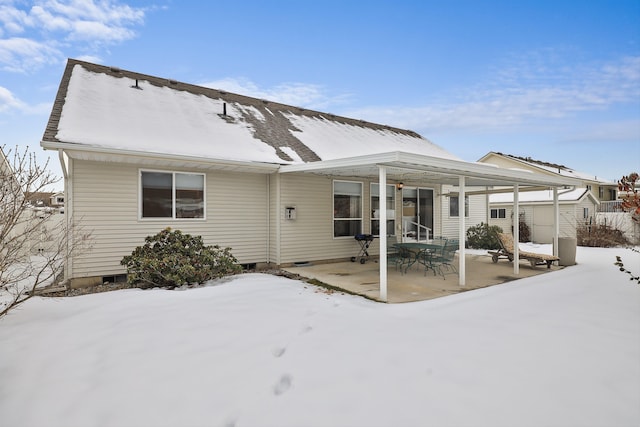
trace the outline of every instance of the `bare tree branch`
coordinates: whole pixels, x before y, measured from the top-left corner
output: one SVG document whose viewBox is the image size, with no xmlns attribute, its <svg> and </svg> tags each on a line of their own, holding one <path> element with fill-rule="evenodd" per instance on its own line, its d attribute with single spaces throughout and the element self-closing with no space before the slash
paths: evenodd
<svg viewBox="0 0 640 427">
<path fill-rule="evenodd" d="M 4 145 L 0 149 L 0 317 L 33 296 L 39 288 L 51 284 L 61 273 L 65 259 L 80 248 L 88 246 L 89 234 L 84 231 L 70 219 L 67 224 L 64 217 L 54 209 L 36 205 L 28 196 L 32 194 L 50 192 L 60 180 L 48 170 L 48 161 L 43 165 L 38 164 L 35 154 L 27 148 L 22 151 L 7 149 Z"/>
</svg>

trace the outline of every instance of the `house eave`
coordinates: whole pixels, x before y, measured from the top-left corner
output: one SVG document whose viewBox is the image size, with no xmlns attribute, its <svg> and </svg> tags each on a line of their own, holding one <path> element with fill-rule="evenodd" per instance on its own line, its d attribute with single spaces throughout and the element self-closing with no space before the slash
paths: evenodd
<svg viewBox="0 0 640 427">
<path fill-rule="evenodd" d="M 138 164 L 151 167 L 165 165 L 173 167 L 179 167 L 214 170 L 237 171 L 260 173 L 273 173 L 279 169 L 280 164 L 241 161 L 184 155 L 148 152 L 103 147 L 72 143 L 47 141 L 43 140 L 40 145 L 46 150 L 62 150 L 72 159 L 96 161 L 106 161 Z"/>
</svg>

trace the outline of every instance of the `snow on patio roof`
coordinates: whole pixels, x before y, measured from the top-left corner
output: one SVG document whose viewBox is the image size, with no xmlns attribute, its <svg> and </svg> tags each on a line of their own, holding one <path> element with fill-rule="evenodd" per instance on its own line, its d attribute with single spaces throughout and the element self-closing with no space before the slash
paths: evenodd
<svg viewBox="0 0 640 427">
<path fill-rule="evenodd" d="M 69 59 L 43 141 L 43 145 L 63 143 L 74 149 L 102 149 L 118 152 L 136 152 L 198 157 L 206 159 L 281 164 L 298 164 L 322 160 L 330 160 L 356 155 L 400 151 L 454 160 L 458 158 L 414 132 L 328 114 L 123 70 Z"/>
</svg>

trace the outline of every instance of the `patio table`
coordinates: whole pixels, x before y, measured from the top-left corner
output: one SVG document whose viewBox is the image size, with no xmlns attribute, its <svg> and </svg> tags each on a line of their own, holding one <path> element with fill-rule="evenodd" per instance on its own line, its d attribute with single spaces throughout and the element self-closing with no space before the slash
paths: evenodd
<svg viewBox="0 0 640 427">
<path fill-rule="evenodd" d="M 428 241 L 424 242 L 407 242 L 397 243 L 393 245 L 401 249 L 405 249 L 409 251 L 413 254 L 412 260 L 408 262 L 407 266 L 405 270 L 408 270 L 411 266 L 417 262 L 421 254 L 425 252 L 434 252 L 442 249 L 444 245 L 444 241 Z"/>
</svg>

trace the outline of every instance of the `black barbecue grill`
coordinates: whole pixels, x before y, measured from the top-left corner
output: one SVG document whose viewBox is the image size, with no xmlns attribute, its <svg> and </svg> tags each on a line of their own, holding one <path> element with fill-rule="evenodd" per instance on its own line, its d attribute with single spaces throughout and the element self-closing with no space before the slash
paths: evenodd
<svg viewBox="0 0 640 427">
<path fill-rule="evenodd" d="M 354 237 L 360 246 L 360 250 L 357 256 L 351 257 L 351 262 L 355 262 L 358 260 L 363 265 L 369 257 L 368 250 L 371 243 L 374 239 L 374 236 L 370 234 L 356 234 Z"/>
</svg>

